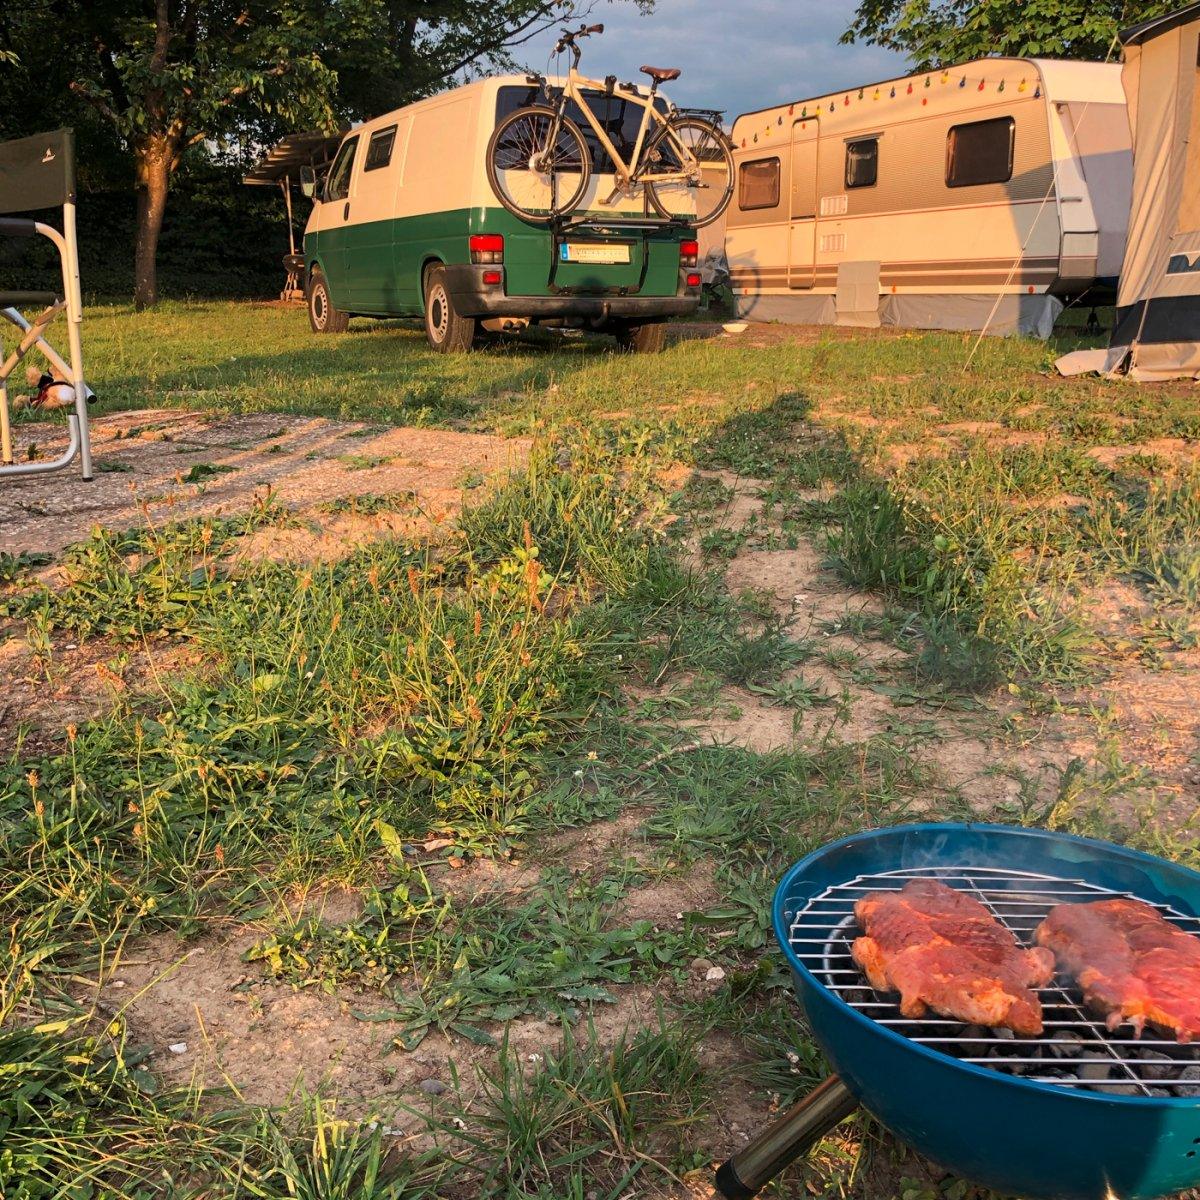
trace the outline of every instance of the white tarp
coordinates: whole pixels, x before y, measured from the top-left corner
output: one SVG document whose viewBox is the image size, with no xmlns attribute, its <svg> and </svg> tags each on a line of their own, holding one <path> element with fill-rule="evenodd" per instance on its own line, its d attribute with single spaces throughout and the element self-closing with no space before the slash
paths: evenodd
<svg viewBox="0 0 1200 1200">
<path fill-rule="evenodd" d="M 1057 365 L 1064 375 L 1092 370 L 1144 380 L 1200 377 L 1200 3 L 1145 23 L 1123 32 L 1124 62 L 1122 81 L 1127 96 L 1133 140 L 1133 196 L 1113 332 L 1108 350 L 1083 351 L 1064 356 Z"/>
</svg>

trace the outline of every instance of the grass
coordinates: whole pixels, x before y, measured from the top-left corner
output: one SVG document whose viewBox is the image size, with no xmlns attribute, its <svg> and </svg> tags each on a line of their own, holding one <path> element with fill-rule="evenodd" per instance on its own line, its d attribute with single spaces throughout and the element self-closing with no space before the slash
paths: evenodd
<svg viewBox="0 0 1200 1200">
<path fill-rule="evenodd" d="M 176 650 L 190 666 L 119 697 L 105 714 L 14 746 L 0 768 L 0 910 L 9 933 L 0 958 L 0 1194 L 150 1199 L 225 1194 L 329 1200 L 609 1197 L 664 1188 L 709 1160 L 712 1112 L 736 1084 L 761 1108 L 798 1097 L 824 1070 L 812 1039 L 789 1004 L 766 913 L 775 881 L 790 862 L 844 833 L 927 815 L 964 820 L 980 814 L 920 755 L 948 713 L 975 718 L 998 683 L 1027 695 L 1094 677 L 1113 661 L 1088 609 L 1097 589 L 1121 581 L 1145 596 L 1151 616 L 1129 635 L 1149 662 L 1194 646 L 1200 585 L 1200 483 L 1177 452 L 1200 432 L 1190 391 L 1041 378 L 1056 348 L 1017 340 L 981 344 L 960 335 L 684 341 L 654 359 L 613 355 L 584 339 L 495 344 L 468 358 L 434 356 L 408 325 L 368 323 L 340 337 L 312 338 L 299 312 L 270 307 L 175 303 L 136 318 L 119 306 L 88 314 L 87 358 L 103 410 L 167 405 L 225 412 L 280 411 L 540 436 L 527 468 L 482 485 L 439 548 L 383 538 L 329 565 L 251 563 L 237 553 L 245 535 L 298 521 L 273 501 L 220 518 L 97 531 L 65 554 L 63 581 L 38 583 L 39 555 L 0 555 L 0 612 L 30 645 L 47 687 L 61 683 L 67 637 L 119 652 Z M 169 930 L 188 942 L 236 922 L 256 928 L 245 970 L 395 1023 L 398 1054 L 423 1052 L 439 1033 L 486 1056 L 436 1104 L 408 1112 L 431 1150 L 405 1150 L 360 1111 L 342 1115 L 320 1088 L 273 1112 L 229 1092 L 166 1088 L 118 1013 L 92 1004 L 96 988 L 146 932 Z M 1126 838 L 1187 862 L 1196 852 L 1151 813 L 1132 831 L 1113 805 L 1141 776 L 1114 748 L 1098 762 L 1068 764 L 1049 800 L 1026 778 L 989 816 Z M 742 551 L 794 548 L 812 541 L 846 581 L 887 602 L 801 633 L 769 594 L 730 594 L 722 568 Z M 855 744 L 827 737 L 773 753 L 696 742 L 689 721 L 750 700 L 804 721 L 841 715 L 845 680 L 894 699 L 891 728 Z M 969 1195 L 969 1186 L 930 1172 L 864 1125 L 830 1135 L 800 1169 L 796 1185 L 815 1195 Z M 639 989 L 663 1001 L 657 1021 L 616 1038 L 593 1027 Z M 462 865 L 489 857 L 526 868 L 512 887 L 477 893 L 455 887 Z M 321 505 L 323 517 L 412 512 L 415 496 L 371 492 Z M 630 840 L 567 854 L 563 832 L 636 813 Z M 362 903 L 343 923 L 315 918 L 288 901 L 341 884 Z M 648 894 L 692 877 L 705 880 L 700 900 L 669 914 L 635 915 Z M 896 648 L 902 665 L 884 669 L 825 638 L 877 639 Z M 509 1035 L 537 1020 L 555 1029 L 531 1061 Z M 763 501 L 756 518 L 731 529 L 726 515 L 747 492 Z M 723 1076 L 703 1053 L 710 1043 L 737 1046 Z M 697 987 L 696 960 L 726 972 L 719 988 Z M 187 480 L 216 481 L 225 464 L 199 463 Z M 699 469 L 680 492 L 679 462 Z"/>
</svg>

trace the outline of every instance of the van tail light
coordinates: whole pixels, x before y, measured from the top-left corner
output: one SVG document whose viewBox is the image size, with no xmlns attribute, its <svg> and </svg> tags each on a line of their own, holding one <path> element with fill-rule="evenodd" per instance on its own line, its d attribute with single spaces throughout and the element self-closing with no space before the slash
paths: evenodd
<svg viewBox="0 0 1200 1200">
<path fill-rule="evenodd" d="M 485 286 L 499 286 L 502 282 L 503 276 L 501 271 L 497 270 L 490 270 L 482 273 L 482 281 Z"/>
<path fill-rule="evenodd" d="M 680 243 L 681 266 L 687 268 L 697 266 L 699 249 L 698 241 L 694 240 L 685 240 Z"/>
<path fill-rule="evenodd" d="M 693 272 L 687 275 L 686 282 L 688 288 L 699 288 L 702 284 L 702 277 L 699 273 Z"/>
<path fill-rule="evenodd" d="M 503 236 L 498 234 L 480 234 L 470 236 L 469 241 L 470 254 L 472 263 L 477 264 L 498 264 L 503 262 L 504 242 Z"/>
</svg>

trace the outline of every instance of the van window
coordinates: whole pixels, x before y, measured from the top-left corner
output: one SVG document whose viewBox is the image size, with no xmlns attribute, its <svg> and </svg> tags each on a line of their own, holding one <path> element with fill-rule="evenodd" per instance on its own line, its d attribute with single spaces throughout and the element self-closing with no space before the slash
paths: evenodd
<svg viewBox="0 0 1200 1200">
<path fill-rule="evenodd" d="M 747 162 L 741 165 L 739 173 L 739 206 L 742 210 L 772 208 L 778 206 L 780 195 L 780 159 L 775 157 Z"/>
<path fill-rule="evenodd" d="M 878 138 L 853 140 L 846 144 L 845 187 L 850 189 L 875 186 L 878 178 Z"/>
<path fill-rule="evenodd" d="M 584 92 L 590 111 L 625 162 L 630 162 L 644 113 L 642 106 L 617 93 L 609 96 L 597 89 Z M 577 103 L 571 100 L 566 109 L 566 115 L 580 128 L 591 157 L 593 171 L 598 174 L 612 174 L 615 167 Z M 532 104 L 545 103 L 540 87 L 511 86 L 500 87 L 497 94 L 497 123 L 516 109 Z M 657 96 L 655 106 L 664 116 L 668 111 L 666 101 Z M 646 131 L 647 140 L 655 133 L 658 125 L 651 125 Z"/>
<path fill-rule="evenodd" d="M 348 198 L 350 187 L 351 171 L 356 150 L 359 139 L 357 135 L 344 142 L 327 177 L 325 197 L 328 202 Z"/>
<path fill-rule="evenodd" d="M 373 132 L 369 142 L 364 165 L 364 171 L 372 171 L 386 167 L 391 160 L 397 133 L 397 126 L 393 125 Z"/>
<path fill-rule="evenodd" d="M 1006 182 L 1012 178 L 1015 137 L 1015 122 L 1011 116 L 953 126 L 949 131 L 947 141 L 946 183 L 948 187 L 957 187 Z"/>
</svg>

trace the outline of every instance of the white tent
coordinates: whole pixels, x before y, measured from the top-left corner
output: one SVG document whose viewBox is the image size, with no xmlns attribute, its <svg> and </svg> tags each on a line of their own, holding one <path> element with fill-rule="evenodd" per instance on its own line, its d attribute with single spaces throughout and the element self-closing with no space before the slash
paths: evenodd
<svg viewBox="0 0 1200 1200">
<path fill-rule="evenodd" d="M 1200 7 L 1198 3 L 1171 14 L 1149 20 L 1121 33 L 1125 61 L 1121 79 L 1127 96 L 1133 140 L 1133 198 L 1113 332 L 1108 350 L 1075 352 L 1058 361 L 1064 375 L 1096 370 L 1112 375 L 1125 374 L 1137 380 L 1200 378 Z"/>
</svg>

